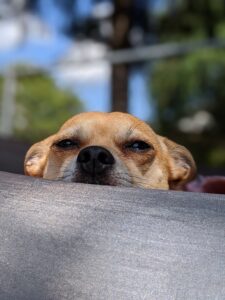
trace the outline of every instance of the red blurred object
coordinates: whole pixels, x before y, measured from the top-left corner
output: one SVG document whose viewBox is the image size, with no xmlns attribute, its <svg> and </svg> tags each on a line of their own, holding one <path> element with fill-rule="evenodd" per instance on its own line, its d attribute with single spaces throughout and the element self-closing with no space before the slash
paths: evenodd
<svg viewBox="0 0 225 300">
<path fill-rule="evenodd" d="M 221 194 L 225 194 L 225 176 L 198 176 L 195 180 L 187 184 L 185 188 L 186 191 L 196 192 L 209 193 Z"/>
</svg>

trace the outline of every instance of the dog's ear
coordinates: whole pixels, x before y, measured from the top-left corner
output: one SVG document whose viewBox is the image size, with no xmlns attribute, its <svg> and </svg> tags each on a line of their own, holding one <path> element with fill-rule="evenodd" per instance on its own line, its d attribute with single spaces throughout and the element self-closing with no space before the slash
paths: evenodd
<svg viewBox="0 0 225 300">
<path fill-rule="evenodd" d="M 196 174 L 196 166 L 193 158 L 190 152 L 184 147 L 164 137 L 160 137 L 160 140 L 164 150 L 167 152 L 166 157 L 168 166 L 169 182 L 169 188 L 175 190 L 181 190 L 185 184 L 194 178 Z"/>
<path fill-rule="evenodd" d="M 25 157 L 24 166 L 24 171 L 26 175 L 37 177 L 43 177 L 43 175 L 45 167 L 47 161 L 47 157 L 54 137 L 54 134 L 46 139 L 33 145 L 28 151 Z"/>
</svg>

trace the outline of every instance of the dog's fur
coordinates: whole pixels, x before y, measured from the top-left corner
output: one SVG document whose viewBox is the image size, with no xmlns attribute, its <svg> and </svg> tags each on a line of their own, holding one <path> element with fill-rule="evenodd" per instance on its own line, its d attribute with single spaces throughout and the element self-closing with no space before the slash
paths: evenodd
<svg viewBox="0 0 225 300">
<path fill-rule="evenodd" d="M 185 147 L 179 145 L 164 137 L 158 135 L 144 122 L 128 114 L 116 112 L 110 113 L 91 112 L 77 115 L 68 120 L 60 129 L 57 133 L 38 143 L 33 145 L 29 150 L 25 159 L 25 174 L 37 177 L 42 177 L 46 179 L 74 182 L 90 183 L 121 186 L 132 186 L 159 189 L 174 189 L 179 190 L 186 183 L 194 177 L 196 170 L 195 164 L 191 154 Z M 82 150 L 92 146 L 97 146 L 107 150 L 114 157 L 114 162 L 107 170 L 100 174 L 90 176 L 78 168 L 77 157 Z M 60 147 L 60 142 L 66 140 L 73 141 L 73 145 L 69 147 Z"/>
</svg>

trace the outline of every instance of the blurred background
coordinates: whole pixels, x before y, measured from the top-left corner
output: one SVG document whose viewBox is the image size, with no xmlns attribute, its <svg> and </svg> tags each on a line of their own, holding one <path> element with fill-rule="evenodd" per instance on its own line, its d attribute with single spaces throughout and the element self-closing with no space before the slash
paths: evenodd
<svg viewBox="0 0 225 300">
<path fill-rule="evenodd" d="M 225 16 L 225 1 L 220 0 L 71 0 L 0 0 L 0 170 L 18 173 L 23 173 L 23 158 L 29 145 L 55 132 L 66 119 L 81 111 L 127 111 L 148 122 L 158 132 L 188 147 L 194 155 L 200 172 L 204 174 L 225 174 Z"/>
</svg>

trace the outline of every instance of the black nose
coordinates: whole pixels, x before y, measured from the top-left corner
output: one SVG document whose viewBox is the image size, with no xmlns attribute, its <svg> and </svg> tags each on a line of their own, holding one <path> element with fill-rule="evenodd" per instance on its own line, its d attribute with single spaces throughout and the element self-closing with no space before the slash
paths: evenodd
<svg viewBox="0 0 225 300">
<path fill-rule="evenodd" d="M 111 153 L 106 149 L 102 147 L 96 146 L 89 146 L 91 147 L 84 148 L 79 154 L 77 158 L 77 163 L 79 168 L 89 174 L 93 175 L 102 173 L 111 167 L 115 162 L 115 160 Z"/>
</svg>

